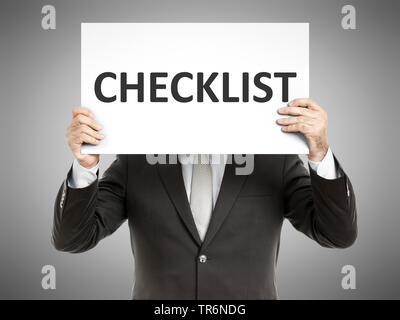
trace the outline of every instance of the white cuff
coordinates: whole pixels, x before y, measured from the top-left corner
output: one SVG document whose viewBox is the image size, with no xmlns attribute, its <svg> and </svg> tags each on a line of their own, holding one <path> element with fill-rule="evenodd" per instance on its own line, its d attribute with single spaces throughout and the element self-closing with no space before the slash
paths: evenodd
<svg viewBox="0 0 400 320">
<path fill-rule="evenodd" d="M 75 158 L 73 164 L 72 169 L 72 173 L 69 178 L 68 181 L 68 186 L 72 188 L 84 188 L 88 186 L 94 182 L 97 178 L 97 172 L 99 168 L 99 163 L 98 163 L 93 167 L 89 169 L 86 168 L 80 165 L 78 161 Z"/>
<path fill-rule="evenodd" d="M 325 156 L 322 161 L 318 162 L 309 160 L 309 164 L 312 170 L 313 170 L 321 177 L 327 179 L 336 179 L 340 177 L 341 176 L 336 167 L 335 161 L 331 149 L 329 148 L 326 155 Z"/>
</svg>

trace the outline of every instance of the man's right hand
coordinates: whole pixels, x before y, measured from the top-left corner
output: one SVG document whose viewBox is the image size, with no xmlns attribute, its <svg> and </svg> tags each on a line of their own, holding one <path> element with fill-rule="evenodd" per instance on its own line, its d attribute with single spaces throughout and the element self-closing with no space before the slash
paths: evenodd
<svg viewBox="0 0 400 320">
<path fill-rule="evenodd" d="M 69 126 L 68 126 L 66 135 L 69 146 L 74 156 L 81 166 L 89 169 L 95 166 L 99 160 L 99 155 L 94 154 L 86 155 L 81 154 L 81 147 L 82 143 L 87 143 L 95 145 L 98 145 L 100 141 L 104 138 L 104 134 L 97 132 L 103 128 L 94 120 L 94 116 L 89 109 L 82 107 L 77 107 L 72 109 L 72 120 Z"/>
</svg>

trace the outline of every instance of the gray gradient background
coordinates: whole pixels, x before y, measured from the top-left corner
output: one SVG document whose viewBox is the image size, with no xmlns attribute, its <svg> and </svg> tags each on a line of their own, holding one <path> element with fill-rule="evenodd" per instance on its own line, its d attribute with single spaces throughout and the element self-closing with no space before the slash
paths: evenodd
<svg viewBox="0 0 400 320">
<path fill-rule="evenodd" d="M 321 0 L 271 1 L 187 1 L 1 1 L 0 6 L 1 165 L 0 170 L 0 298 L 72 299 L 91 298 L 129 299 L 132 285 L 133 261 L 126 224 L 90 252 L 76 255 L 57 252 L 50 244 L 54 197 L 73 159 L 65 142 L 65 130 L 70 120 L 71 108 L 80 104 L 80 22 L 310 22 L 310 93 L 329 113 L 329 143 L 351 178 L 357 195 L 359 219 L 359 237 L 353 248 L 342 250 L 321 248 L 285 222 L 277 274 L 278 291 L 281 299 L 311 299 L 400 298 L 400 255 L 399 170 L 397 162 L 399 151 L 398 119 L 400 115 L 399 96 L 399 24 L 400 1 Z M 41 6 L 52 3 L 57 8 L 57 30 L 44 32 L 41 27 Z M 341 7 L 349 2 L 357 8 L 357 31 L 341 29 Z M 357 290 L 341 290 L 341 267 L 348 263 L 357 268 Z M 41 287 L 41 267 L 46 264 L 55 265 L 57 272 L 57 289 L 44 291 Z M 102 172 L 113 159 L 102 156 Z"/>
</svg>

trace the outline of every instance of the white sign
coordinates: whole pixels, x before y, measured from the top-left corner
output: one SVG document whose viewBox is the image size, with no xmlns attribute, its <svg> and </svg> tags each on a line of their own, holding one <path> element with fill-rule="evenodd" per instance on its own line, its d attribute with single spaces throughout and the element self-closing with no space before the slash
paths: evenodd
<svg viewBox="0 0 400 320">
<path fill-rule="evenodd" d="M 276 111 L 292 99 L 309 96 L 309 29 L 307 23 L 83 23 L 81 27 L 82 54 L 81 59 L 81 104 L 91 110 L 102 127 L 105 138 L 98 146 L 83 145 L 81 153 L 105 154 L 308 154 L 308 148 L 301 134 L 282 132 L 276 120 L 281 117 Z"/>
</svg>

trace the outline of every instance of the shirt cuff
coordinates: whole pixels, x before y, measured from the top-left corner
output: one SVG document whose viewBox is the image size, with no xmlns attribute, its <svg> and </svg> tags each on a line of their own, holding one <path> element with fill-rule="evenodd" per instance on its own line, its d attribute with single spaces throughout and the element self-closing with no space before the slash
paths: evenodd
<svg viewBox="0 0 400 320">
<path fill-rule="evenodd" d="M 317 173 L 320 177 L 331 180 L 339 178 L 341 175 L 339 171 L 340 170 L 337 170 L 336 164 L 331 149 L 329 148 L 326 155 L 325 156 L 322 161 L 317 162 L 315 161 L 308 160 L 309 162 L 310 168 Z"/>
<path fill-rule="evenodd" d="M 75 158 L 72 167 L 72 172 L 67 182 L 68 182 L 68 186 L 72 188 L 83 188 L 87 187 L 95 181 L 96 181 L 97 177 L 97 172 L 99 168 L 99 163 L 98 163 L 93 167 L 89 169 L 86 168 L 80 165 L 78 161 Z"/>
</svg>

